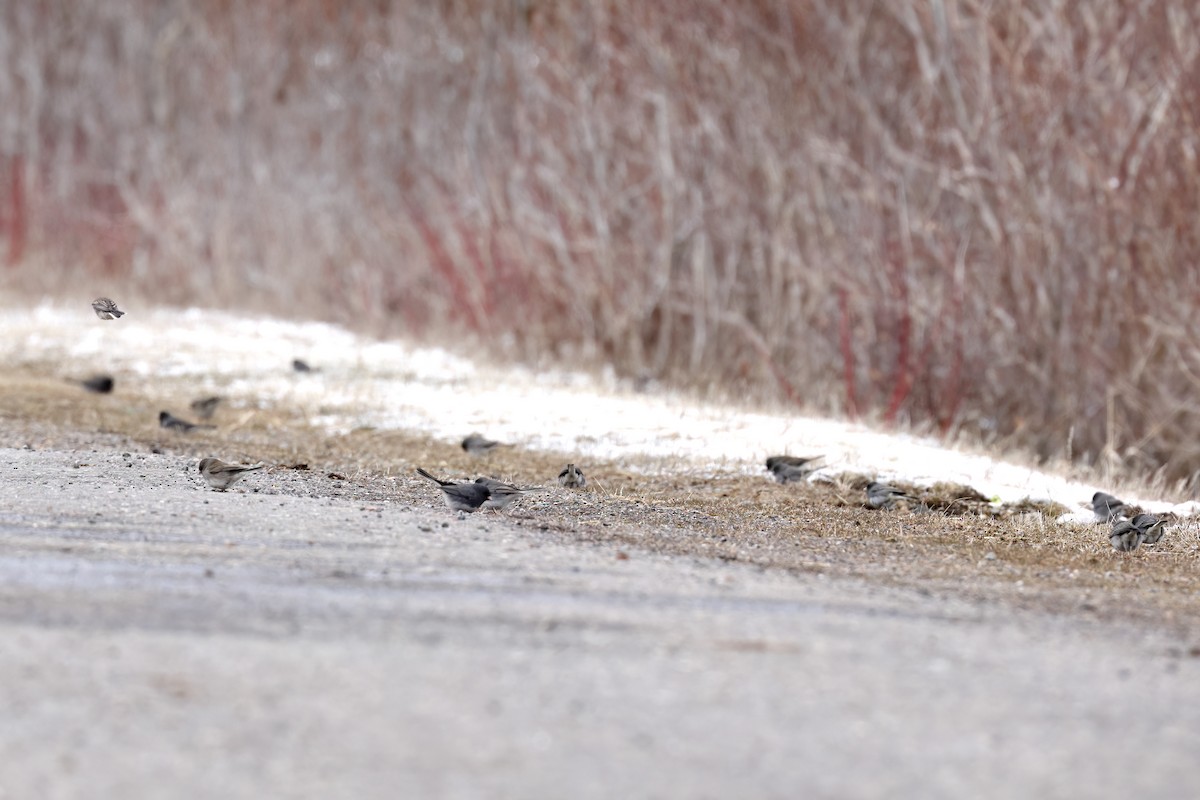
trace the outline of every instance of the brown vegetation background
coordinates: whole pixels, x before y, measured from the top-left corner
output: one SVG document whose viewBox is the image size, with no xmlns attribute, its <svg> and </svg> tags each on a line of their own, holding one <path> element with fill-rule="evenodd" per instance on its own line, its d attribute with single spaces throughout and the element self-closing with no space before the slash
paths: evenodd
<svg viewBox="0 0 1200 800">
<path fill-rule="evenodd" d="M 374 333 L 474 339 L 512 358 L 615 365 L 619 372 L 997 440 L 1123 470 L 1193 483 L 1200 469 L 1200 324 L 1198 154 L 1200 12 L 1191 0 L 1044 3 L 1039 0 L 700 0 L 643 4 L 629 0 L 450 0 L 434 3 L 249 0 L 52 0 L 0 4 L 0 280 L 9 292 L 108 293 L 125 298 L 243 308 L 344 322 Z"/>
</svg>

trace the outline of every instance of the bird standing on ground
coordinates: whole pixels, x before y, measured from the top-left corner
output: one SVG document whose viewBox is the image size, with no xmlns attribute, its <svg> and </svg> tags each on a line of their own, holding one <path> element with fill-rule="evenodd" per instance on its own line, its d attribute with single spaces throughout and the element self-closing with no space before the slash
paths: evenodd
<svg viewBox="0 0 1200 800">
<path fill-rule="evenodd" d="M 223 399 L 218 396 L 211 396 L 192 401 L 190 406 L 195 413 L 202 419 L 206 420 L 211 419 L 214 414 L 216 408 Z"/>
<path fill-rule="evenodd" d="M 198 429 L 212 429 L 216 426 L 210 425 L 201 425 L 195 424 L 174 416 L 169 412 L 164 410 L 160 412 L 159 419 L 159 423 L 162 428 L 175 430 L 184 433 L 189 433 Z"/>
<path fill-rule="evenodd" d="M 306 361 L 297 358 L 293 360 L 292 367 L 294 372 L 303 373 L 313 372 L 312 368 Z"/>
<path fill-rule="evenodd" d="M 818 468 L 817 462 L 821 460 L 824 456 L 806 457 L 782 456 L 773 456 L 766 459 L 766 469 L 773 473 L 775 480 L 782 484 L 804 480 Z"/>
<path fill-rule="evenodd" d="M 106 297 L 99 297 L 92 303 L 92 307 L 99 319 L 104 320 L 111 320 L 123 316 L 125 312 L 120 311 L 114 301 Z"/>
<path fill-rule="evenodd" d="M 558 481 L 560 485 L 566 488 L 584 488 L 586 485 L 586 479 L 582 471 L 574 463 L 570 463 L 558 474 Z"/>
<path fill-rule="evenodd" d="M 543 491 L 542 487 L 531 487 L 523 488 L 488 477 L 478 477 L 474 484 L 486 486 L 490 492 L 490 496 L 483 504 L 483 509 L 502 510 L 526 492 Z"/>
<path fill-rule="evenodd" d="M 870 482 L 866 488 L 867 500 L 870 507 L 888 510 L 893 510 L 901 504 L 915 508 L 922 507 L 916 498 L 897 488 L 883 482 Z"/>
<path fill-rule="evenodd" d="M 1109 522 L 1116 518 L 1126 516 L 1126 504 L 1114 496 L 1098 490 L 1092 497 L 1092 508 L 1098 522 Z"/>
<path fill-rule="evenodd" d="M 416 472 L 423 477 L 438 484 L 443 494 L 445 503 L 450 509 L 465 512 L 473 512 L 479 509 L 491 496 L 491 491 L 486 485 L 478 483 L 459 484 L 451 481 L 444 481 L 434 476 L 422 468 L 417 467 Z"/>
<path fill-rule="evenodd" d="M 461 446 L 464 451 L 472 455 L 483 455 L 502 445 L 497 441 L 487 439 L 480 434 L 476 433 L 472 433 L 462 440 Z"/>
<path fill-rule="evenodd" d="M 114 380 L 110 375 L 99 374 L 78 383 L 89 392 L 104 394 L 112 393 L 115 384 Z"/>
<path fill-rule="evenodd" d="M 1156 544 L 1161 540 L 1167 519 L 1150 514 L 1140 514 L 1132 518 L 1131 523 L 1142 535 L 1143 543 L 1149 545 Z"/>
<path fill-rule="evenodd" d="M 224 491 L 242 478 L 246 473 L 262 469 L 265 465 L 261 463 L 250 465 L 241 465 L 229 463 L 213 457 L 206 457 L 199 462 L 198 470 L 210 488 L 219 491 Z"/>
<path fill-rule="evenodd" d="M 1115 550 L 1122 552 L 1131 552 L 1144 542 L 1145 536 L 1130 520 L 1118 519 L 1113 522 L 1113 526 L 1109 536 L 1109 540 Z"/>
</svg>

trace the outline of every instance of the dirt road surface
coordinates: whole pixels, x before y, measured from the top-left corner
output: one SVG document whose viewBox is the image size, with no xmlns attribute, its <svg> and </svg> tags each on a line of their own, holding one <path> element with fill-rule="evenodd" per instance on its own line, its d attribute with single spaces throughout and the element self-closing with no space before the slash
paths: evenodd
<svg viewBox="0 0 1200 800">
<path fill-rule="evenodd" d="M 513 515 L 478 514 L 462 519 L 436 505 L 262 492 L 272 477 L 253 475 L 227 494 L 206 490 L 185 456 L 3 449 L 0 463 L 0 797 L 810 797 L 1180 797 L 1194 790 L 1200 770 L 1200 652 L 1178 635 L 1119 620 L 1100 621 L 858 580 L 582 543 Z"/>
</svg>

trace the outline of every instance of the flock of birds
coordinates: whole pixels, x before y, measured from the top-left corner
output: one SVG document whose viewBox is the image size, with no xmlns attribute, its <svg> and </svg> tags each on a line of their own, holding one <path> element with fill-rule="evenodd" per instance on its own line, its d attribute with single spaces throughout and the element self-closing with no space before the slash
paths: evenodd
<svg viewBox="0 0 1200 800">
<path fill-rule="evenodd" d="M 1111 524 L 1110 543 L 1119 552 L 1131 552 L 1143 544 L 1152 545 L 1161 540 L 1167 518 L 1143 513 L 1106 492 L 1096 492 L 1091 501 L 1097 521 Z M 439 487 L 447 507 L 462 514 L 484 509 L 501 511 L 524 494 L 545 490 L 538 486 L 522 487 L 483 475 L 467 483 L 442 479 L 417 466 L 416 473 Z M 198 471 L 209 487 L 224 492 L 248 474 L 264 468 L 265 464 L 236 464 L 207 456 L 199 462 Z M 919 498 L 884 482 L 872 481 L 865 488 L 867 505 L 873 509 L 886 510 L 904 509 L 918 513 L 931 511 Z M 823 456 L 805 457 L 778 455 L 766 458 L 766 468 L 780 484 L 806 481 L 822 466 Z M 211 424 L 190 422 L 164 410 L 159 413 L 159 425 L 163 428 L 183 433 L 216 428 Z M 482 456 L 506 445 L 473 432 L 462 440 L 461 447 L 469 455 Z M 569 463 L 558 475 L 558 484 L 567 489 L 583 489 L 587 484 L 584 474 L 576 464 Z M 190 407 L 201 420 L 211 419 L 222 400 L 218 395 L 193 400 Z M 124 314 L 111 299 L 102 296 L 92 303 L 93 309 L 100 320 L 120 319 Z M 113 377 L 98 375 L 79 383 L 87 390 L 98 393 L 110 393 L 114 387 Z M 304 361 L 295 358 L 292 365 L 294 371 L 306 373 L 316 371 Z"/>
<path fill-rule="evenodd" d="M 1110 524 L 1109 542 L 1118 552 L 1132 552 L 1142 545 L 1154 545 L 1162 539 L 1168 518 L 1142 512 L 1110 494 L 1100 491 L 1093 495 L 1091 505 L 1097 522 Z M 902 508 L 915 512 L 930 512 L 929 507 L 910 494 L 886 483 L 873 480 L 865 488 L 867 504 L 873 509 L 890 510 Z M 780 484 L 807 480 L 820 466 L 821 457 L 771 456 L 766 461 L 766 468 Z"/>
<path fill-rule="evenodd" d="M 474 482 L 464 483 L 439 479 L 419 466 L 416 471 L 421 476 L 439 485 L 447 507 L 460 512 L 473 512 L 480 509 L 502 510 L 525 493 L 543 491 L 543 487 L 521 487 L 488 477 L 479 477 Z M 214 457 L 200 459 L 197 470 L 209 487 L 218 491 L 226 491 L 249 473 L 265 468 L 265 463 L 249 464 L 230 463 Z M 164 409 L 158 417 L 160 427 L 185 434 L 204 429 L 215 429 L 215 425 L 185 420 Z M 473 432 L 462 440 L 461 447 L 467 453 L 476 456 L 484 455 L 506 445 Z M 569 490 L 586 488 L 587 481 L 583 471 L 573 463 L 569 463 L 558 475 L 558 483 Z M 211 420 L 223 398 L 215 395 L 194 400 L 190 407 L 201 420 Z M 102 296 L 91 304 L 98 318 L 102 320 L 120 319 L 124 314 L 113 300 Z M 81 386 L 91 392 L 105 394 L 113 392 L 116 383 L 110 375 L 97 375 L 79 382 Z M 307 373 L 317 371 L 302 359 L 293 359 L 292 365 L 294 372 Z"/>
</svg>

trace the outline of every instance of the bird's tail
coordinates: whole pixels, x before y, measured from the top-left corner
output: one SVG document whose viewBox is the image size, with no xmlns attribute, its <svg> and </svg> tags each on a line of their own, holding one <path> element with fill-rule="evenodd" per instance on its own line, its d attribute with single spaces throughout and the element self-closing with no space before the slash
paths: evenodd
<svg viewBox="0 0 1200 800">
<path fill-rule="evenodd" d="M 436 477 L 421 467 L 417 467 L 416 472 L 423 477 L 438 484 L 438 485 L 443 486 L 452 485 L 452 482 L 444 481 Z"/>
</svg>

